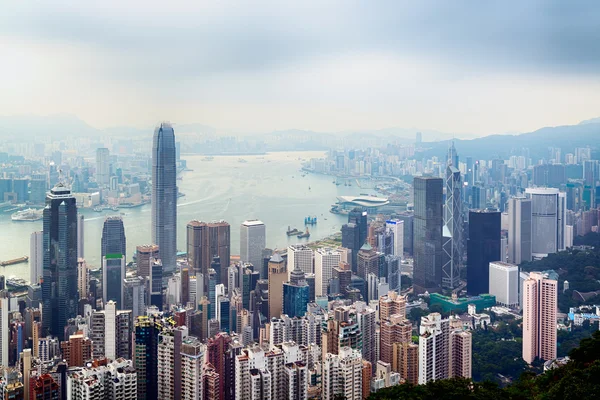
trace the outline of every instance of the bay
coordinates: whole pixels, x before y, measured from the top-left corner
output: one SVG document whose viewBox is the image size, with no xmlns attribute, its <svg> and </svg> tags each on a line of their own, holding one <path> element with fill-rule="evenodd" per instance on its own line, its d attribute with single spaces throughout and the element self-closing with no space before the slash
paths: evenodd
<svg viewBox="0 0 600 400">
<path fill-rule="evenodd" d="M 301 163 L 311 158 L 324 156 L 325 152 L 276 152 L 256 156 L 215 156 L 212 161 L 205 161 L 205 156 L 193 155 L 183 156 L 190 171 L 183 172 L 178 182 L 179 190 L 186 195 L 178 199 L 178 249 L 185 252 L 186 242 L 186 224 L 193 219 L 208 221 L 224 220 L 231 224 L 231 255 L 239 254 L 239 235 L 241 222 L 248 219 L 261 219 L 266 225 L 268 248 L 284 248 L 291 244 L 309 241 L 286 236 L 288 225 L 304 231 L 304 217 L 317 216 L 318 224 L 310 227 L 310 242 L 339 231 L 348 216 L 332 214 L 328 211 L 338 196 L 373 192 L 356 186 L 335 185 L 331 176 L 307 174 L 302 178 Z M 105 217 L 123 212 L 127 243 L 127 260 L 131 260 L 137 245 L 149 244 L 151 240 L 150 205 L 140 207 L 99 213 L 88 209 L 80 210 L 85 216 L 85 260 L 93 267 L 99 267 L 102 228 Z M 31 232 L 42 229 L 42 221 L 30 222 L 12 222 L 9 213 L 0 213 L 0 261 L 29 255 L 29 244 Z M 0 267 L 0 275 L 29 279 L 29 267 L 27 263 Z"/>
</svg>

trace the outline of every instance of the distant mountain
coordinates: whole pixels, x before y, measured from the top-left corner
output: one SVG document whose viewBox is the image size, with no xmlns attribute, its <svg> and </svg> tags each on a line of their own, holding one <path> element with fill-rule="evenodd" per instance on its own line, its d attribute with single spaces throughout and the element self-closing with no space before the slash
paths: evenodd
<svg viewBox="0 0 600 400">
<path fill-rule="evenodd" d="M 511 155 L 521 155 L 521 149 L 528 148 L 532 158 L 543 158 L 548 157 L 548 147 L 560 147 L 563 154 L 573 152 L 576 147 L 584 147 L 589 146 L 594 149 L 598 150 L 600 146 L 600 123 L 589 122 L 584 124 L 553 127 L 545 127 L 532 132 L 515 135 L 493 135 L 470 140 L 453 140 L 460 157 L 472 156 L 476 158 L 488 160 L 494 158 L 507 158 Z M 447 151 L 449 140 L 425 144 L 426 150 L 421 154 L 425 157 L 435 156 L 444 157 Z"/>
<path fill-rule="evenodd" d="M 0 136 L 6 135 L 12 137 L 58 136 L 85 135 L 85 136 L 100 135 L 101 131 L 89 125 L 74 115 L 62 114 L 47 116 L 24 115 L 8 116 L 0 116 Z"/>
<path fill-rule="evenodd" d="M 600 117 L 595 117 L 597 118 L 594 118 L 582 121 L 578 124 L 580 125 L 594 123 L 600 123 Z"/>
</svg>

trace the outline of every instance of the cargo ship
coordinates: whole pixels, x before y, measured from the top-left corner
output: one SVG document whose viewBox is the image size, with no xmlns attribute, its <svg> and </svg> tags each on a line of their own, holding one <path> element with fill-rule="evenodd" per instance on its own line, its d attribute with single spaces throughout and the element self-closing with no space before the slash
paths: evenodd
<svg viewBox="0 0 600 400">
<path fill-rule="evenodd" d="M 17 264 L 27 262 L 29 258 L 28 256 L 24 256 L 18 258 L 0 262 L 0 266 L 5 266 Z"/>
<path fill-rule="evenodd" d="M 309 228 L 306 228 L 306 232 L 298 235 L 297 234 L 297 238 L 308 238 L 310 237 L 310 233 L 308 229 Z"/>
<path fill-rule="evenodd" d="M 12 221 L 24 221 L 29 222 L 41 220 L 43 217 L 43 209 L 34 209 L 30 208 L 25 210 L 19 211 L 11 215 Z"/>
<path fill-rule="evenodd" d="M 287 236 L 292 236 L 297 235 L 301 233 L 297 228 L 293 228 L 293 230 L 289 225 L 288 228 L 287 233 L 286 231 Z"/>
</svg>

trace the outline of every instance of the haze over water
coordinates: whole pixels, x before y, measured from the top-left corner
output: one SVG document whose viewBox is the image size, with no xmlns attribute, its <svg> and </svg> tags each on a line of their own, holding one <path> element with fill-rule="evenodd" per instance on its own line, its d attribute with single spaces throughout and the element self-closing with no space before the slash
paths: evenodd
<svg viewBox="0 0 600 400">
<path fill-rule="evenodd" d="M 184 172 L 178 183 L 181 192 L 186 194 L 178 200 L 178 249 L 185 252 L 186 240 L 186 224 L 193 219 L 208 221 L 223 219 L 231 224 L 231 255 L 239 254 L 239 226 L 245 219 L 261 219 L 267 226 L 267 246 L 271 248 L 283 248 L 292 243 L 307 242 L 307 240 L 286 236 L 287 225 L 304 230 L 304 216 L 318 216 L 318 224 L 309 228 L 311 233 L 310 241 L 322 238 L 340 230 L 342 224 L 347 221 L 347 216 L 330 214 L 329 207 L 336 202 L 336 196 L 373 192 L 358 187 L 354 181 L 352 186 L 334 185 L 332 177 L 312 174 L 301 177 L 301 160 L 323 156 L 324 152 L 278 152 L 260 156 L 215 156 L 213 161 L 203 161 L 204 156 L 183 156 L 192 171 Z M 138 208 L 98 213 L 88 209 L 80 210 L 85 216 L 85 258 L 90 265 L 97 268 L 100 263 L 100 245 L 103 222 L 106 216 L 125 213 L 123 217 L 127 240 L 127 260 L 131 260 L 137 245 L 151 243 L 150 222 L 151 208 L 148 204 Z M 30 234 L 37 230 L 42 230 L 42 221 L 30 222 L 11 222 L 10 213 L 0 213 L 0 260 L 6 260 L 28 255 Z M 0 268 L 0 275 L 13 276 L 29 280 L 29 265 L 25 263 Z M 248 162 L 239 162 L 240 157 Z"/>
</svg>

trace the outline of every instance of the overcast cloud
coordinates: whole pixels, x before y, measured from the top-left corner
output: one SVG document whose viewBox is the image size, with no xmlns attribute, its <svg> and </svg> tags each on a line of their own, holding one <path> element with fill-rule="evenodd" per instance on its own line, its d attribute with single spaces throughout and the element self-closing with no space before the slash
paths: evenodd
<svg viewBox="0 0 600 400">
<path fill-rule="evenodd" d="M 436 129 L 442 131 L 484 133 L 531 130 L 548 125 L 571 124 L 600 115 L 600 2 L 537 1 L 493 2 L 465 1 L 301 1 L 221 1 L 181 2 L 101 1 L 3 2 L 0 17 L 0 46 L 3 60 L 0 67 L 0 114 L 74 114 L 99 128 L 118 125 L 148 126 L 163 118 L 183 123 L 198 122 L 236 131 L 253 132 L 292 128 L 328 131 L 398 126 Z"/>
</svg>

